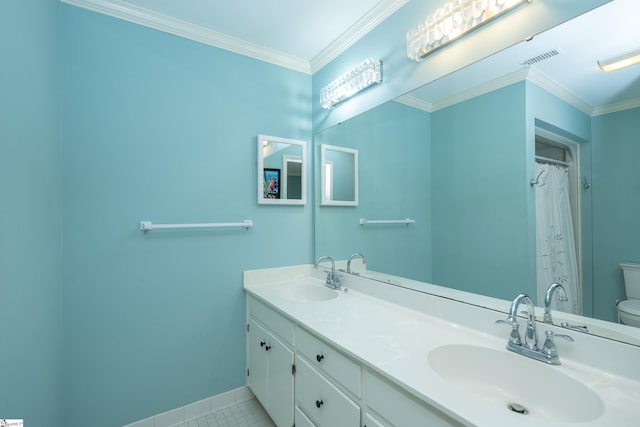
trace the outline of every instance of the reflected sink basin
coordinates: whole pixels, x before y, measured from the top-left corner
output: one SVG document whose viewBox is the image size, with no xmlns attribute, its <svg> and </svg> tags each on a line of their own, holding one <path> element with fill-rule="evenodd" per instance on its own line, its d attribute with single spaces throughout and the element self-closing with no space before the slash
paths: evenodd
<svg viewBox="0 0 640 427">
<path fill-rule="evenodd" d="M 526 411 L 522 416 L 529 417 L 534 416 L 558 421 L 573 422 L 584 422 L 592 420 L 602 415 L 604 407 L 602 402 L 596 394 L 580 382 L 558 371 L 556 367 L 545 364 L 505 350 L 501 351 L 470 345 L 445 345 L 432 350 L 428 355 L 428 362 L 431 368 L 443 379 L 461 390 L 474 394 L 478 397 L 502 406 L 507 411 L 512 411 L 517 414 Z"/>
<path fill-rule="evenodd" d="M 338 297 L 338 291 L 322 286 L 294 285 L 288 285 L 276 288 L 275 292 L 282 298 L 295 301 L 317 302 L 330 300 Z"/>
</svg>

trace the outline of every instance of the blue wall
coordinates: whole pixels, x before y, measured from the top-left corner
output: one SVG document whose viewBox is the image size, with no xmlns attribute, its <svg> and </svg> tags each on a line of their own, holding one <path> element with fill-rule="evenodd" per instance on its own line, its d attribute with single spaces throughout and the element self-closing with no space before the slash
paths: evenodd
<svg viewBox="0 0 640 427">
<path fill-rule="evenodd" d="M 498 298 L 510 299 L 515 296 L 514 289 L 531 293 L 531 283 L 519 278 L 536 277 L 528 257 L 529 233 L 527 206 L 527 190 L 525 131 L 525 83 L 521 82 L 433 113 L 432 154 L 432 169 L 433 283 L 476 293 L 489 294 Z M 488 282 L 478 278 L 492 278 Z"/>
<path fill-rule="evenodd" d="M 0 417 L 24 419 L 26 426 L 41 427 L 62 426 L 62 277 L 61 273 L 62 249 L 61 223 L 62 219 L 62 206 L 60 174 L 60 146 L 58 136 L 58 88 L 57 83 L 58 45 L 57 26 L 58 2 L 54 0 L 12 1 L 0 1 L 0 56 L 2 60 L 2 93 L 0 97 L 0 243 L 0 301 L 1 305 L 0 342 Z"/>
<path fill-rule="evenodd" d="M 344 123 L 326 130 L 315 136 L 316 151 L 321 143 L 357 149 L 359 153 L 359 178 L 360 204 L 356 207 L 330 206 L 316 206 L 315 241 L 317 256 L 330 255 L 337 259 L 347 259 L 351 254 L 366 248 L 367 269 L 427 281 L 431 280 L 431 219 L 429 214 L 431 202 L 430 145 L 431 122 L 429 113 L 399 103 L 391 102 L 375 108 Z M 417 223 L 409 225 L 379 225 L 359 226 L 359 219 L 403 219 L 407 217 L 415 219 Z M 319 172 L 316 165 L 316 193 L 320 191 Z"/>
<path fill-rule="evenodd" d="M 640 130 L 640 107 L 629 110 L 599 116 L 592 118 L 593 172 L 593 223 L 594 257 L 594 315 L 600 318 L 617 321 L 615 302 L 625 297 L 624 283 L 622 272 L 618 264 L 622 262 L 640 262 L 640 222 L 637 217 L 640 210 L 640 169 L 637 164 L 640 157 L 640 144 L 638 137 Z"/>
<path fill-rule="evenodd" d="M 311 137 L 310 76 L 77 8 L 62 5 L 61 12 L 64 172 L 64 269 L 65 427 L 84 427 L 90 419 L 93 427 L 121 425 L 245 385 L 245 352 L 243 270 L 309 262 L 311 258 L 311 206 L 257 206 L 257 137 L 259 133 L 309 141 Z M 140 232 L 137 225 L 142 219 L 162 223 L 234 221 L 253 219 L 254 229 Z"/>
</svg>

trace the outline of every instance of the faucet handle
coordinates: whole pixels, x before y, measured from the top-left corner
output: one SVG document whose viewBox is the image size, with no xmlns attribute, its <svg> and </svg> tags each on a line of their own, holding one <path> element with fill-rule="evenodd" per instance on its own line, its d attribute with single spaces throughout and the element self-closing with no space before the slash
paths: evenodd
<svg viewBox="0 0 640 427">
<path fill-rule="evenodd" d="M 517 346 L 521 346 L 522 342 L 519 331 L 519 324 L 515 318 L 510 316 L 505 320 L 500 319 L 495 321 L 496 324 L 509 324 L 512 328 L 509 339 L 509 343 Z"/>
<path fill-rule="evenodd" d="M 545 333 L 546 338 L 543 347 L 542 352 L 547 355 L 553 357 L 557 357 L 558 354 L 557 351 L 554 340 L 554 337 L 562 338 L 572 342 L 575 340 L 571 336 L 563 334 L 558 334 L 548 329 Z"/>
</svg>

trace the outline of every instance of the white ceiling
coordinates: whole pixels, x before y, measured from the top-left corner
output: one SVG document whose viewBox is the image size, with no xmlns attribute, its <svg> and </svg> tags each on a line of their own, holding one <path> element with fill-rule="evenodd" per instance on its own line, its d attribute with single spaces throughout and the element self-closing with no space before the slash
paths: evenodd
<svg viewBox="0 0 640 427">
<path fill-rule="evenodd" d="M 337 56 L 372 28 L 410 0 L 278 0 L 274 1 L 256 0 L 227 1 L 215 0 L 61 0 L 66 2 L 108 14 L 301 71 L 313 73 Z M 596 61 L 640 49 L 640 0 L 614 0 L 597 9 L 493 56 L 452 75 L 445 77 L 414 94 L 432 105 L 443 105 L 462 91 L 468 91 L 505 76 L 528 72 L 528 78 L 562 93 L 587 112 L 593 108 L 640 98 L 640 64 L 611 74 L 597 69 Z M 551 49 L 558 49 L 563 53 L 524 69 L 520 61 L 545 52 Z"/>
<path fill-rule="evenodd" d="M 101 3 L 107 9 L 115 10 L 131 20 L 144 24 L 151 20 L 166 28 L 184 27 L 176 34 L 184 36 L 199 32 L 199 40 L 225 48 L 302 71 L 313 73 L 325 65 L 364 35 L 372 28 L 410 0 L 279 0 L 275 1 L 255 0 L 230 1 L 214 0 L 61 0 L 85 7 L 92 3 Z M 187 29 L 183 23 L 192 27 Z"/>
</svg>

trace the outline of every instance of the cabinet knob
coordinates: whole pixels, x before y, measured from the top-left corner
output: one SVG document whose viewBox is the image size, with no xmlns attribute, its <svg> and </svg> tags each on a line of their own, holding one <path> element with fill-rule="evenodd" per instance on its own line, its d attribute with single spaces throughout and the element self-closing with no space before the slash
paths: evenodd
<svg viewBox="0 0 640 427">
<path fill-rule="evenodd" d="M 262 341 L 260 343 L 260 347 L 264 347 L 266 344 L 266 342 Z"/>
<path fill-rule="evenodd" d="M 324 358 L 324 355 L 317 355 L 316 358 L 317 362 L 321 362 Z"/>
<path fill-rule="evenodd" d="M 319 408 L 324 405 L 324 402 L 321 400 L 316 400 L 316 402 L 315 403 L 317 408 Z"/>
<path fill-rule="evenodd" d="M 267 345 L 265 348 L 266 351 L 269 351 L 271 348 L 271 346 Z"/>
</svg>

